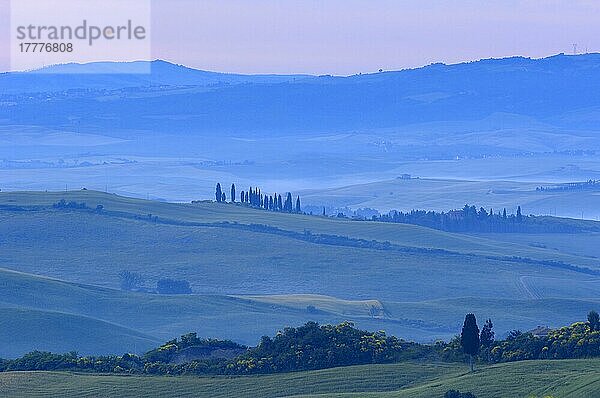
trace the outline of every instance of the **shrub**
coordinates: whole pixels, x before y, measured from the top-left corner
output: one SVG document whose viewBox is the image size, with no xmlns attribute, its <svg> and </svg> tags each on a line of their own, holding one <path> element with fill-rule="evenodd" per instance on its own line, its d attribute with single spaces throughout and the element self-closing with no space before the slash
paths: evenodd
<svg viewBox="0 0 600 398">
<path fill-rule="evenodd" d="M 158 281 L 157 284 L 157 289 L 158 293 L 163 294 L 188 294 L 192 293 L 189 282 L 185 280 L 175 280 L 166 278 Z"/>
<path fill-rule="evenodd" d="M 477 397 L 473 394 L 469 392 L 465 392 L 463 393 L 457 390 L 449 390 L 444 394 L 444 398 L 475 398 Z"/>
</svg>

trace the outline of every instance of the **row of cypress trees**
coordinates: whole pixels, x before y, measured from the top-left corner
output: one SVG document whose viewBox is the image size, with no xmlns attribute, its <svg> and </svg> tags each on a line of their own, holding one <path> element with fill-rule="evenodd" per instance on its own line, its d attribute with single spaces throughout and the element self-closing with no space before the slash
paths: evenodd
<svg viewBox="0 0 600 398">
<path fill-rule="evenodd" d="M 272 195 L 263 194 L 260 188 L 256 187 L 255 188 L 249 187 L 248 191 L 241 191 L 239 195 L 239 203 L 252 207 L 272 211 L 292 213 L 301 213 L 301 203 L 298 195 L 295 202 L 295 205 L 290 191 L 285 194 L 285 200 L 283 200 L 282 195 L 275 193 Z M 227 195 L 223 190 L 221 184 L 217 182 L 215 192 L 215 198 L 218 203 L 227 203 Z M 235 184 L 232 184 L 230 191 L 230 203 L 236 203 L 236 189 Z"/>
</svg>

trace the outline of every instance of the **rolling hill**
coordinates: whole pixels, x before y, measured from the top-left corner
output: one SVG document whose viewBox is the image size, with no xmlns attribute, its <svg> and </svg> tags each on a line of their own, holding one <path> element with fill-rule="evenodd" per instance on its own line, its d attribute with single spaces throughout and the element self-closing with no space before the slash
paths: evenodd
<svg viewBox="0 0 600 398">
<path fill-rule="evenodd" d="M 262 335 L 270 334 L 286 325 L 299 325 L 310 319 L 325 323 L 341 322 L 349 316 L 370 327 L 389 325 L 397 330 L 417 334 L 418 327 L 403 326 L 392 319 L 370 319 L 368 303 L 362 302 L 340 301 L 327 297 L 299 300 L 284 300 L 208 295 L 177 295 L 173 296 L 128 292 L 68 282 L 0 269 L 0 281 L 3 287 L 0 297 L 0 316 L 1 336 L 5 343 L 0 348 L 0 357 L 16 357 L 33 350 L 43 350 L 57 352 L 77 351 L 82 354 L 97 355 L 129 352 L 142 353 L 176 336 L 195 330 L 204 337 L 233 339 L 254 346 Z M 315 312 L 308 312 L 305 307 L 311 303 L 320 309 Z"/>
<path fill-rule="evenodd" d="M 268 212 L 229 204 L 204 203 L 182 204 L 140 200 L 92 191 L 46 193 L 0 193 L 0 279 L 4 287 L 0 292 L 0 306 L 8 308 L 5 323 L 17 312 L 25 320 L 34 317 L 68 329 L 66 322 L 54 322 L 52 317 L 73 317 L 73 325 L 99 321 L 98 334 L 115 324 L 112 335 L 124 342 L 96 349 L 116 353 L 142 346 L 136 339 L 163 341 L 194 330 L 204 337 L 229 338 L 252 346 L 261 337 L 288 325 L 297 326 L 311 319 L 326 324 L 350 319 L 363 329 L 380 330 L 419 342 L 455 336 L 465 312 L 476 311 L 482 317 L 493 317 L 499 335 L 515 328 L 530 329 L 540 325 L 563 325 L 582 318 L 586 312 L 598 306 L 598 260 L 576 253 L 445 232 L 410 225 L 388 224 Z M 161 277 L 189 280 L 194 294 L 174 296 L 117 291 L 121 270 L 140 273 L 150 291 Z M 22 339 L 15 333 L 15 349 L 0 353 L 13 356 L 27 350 L 24 340 L 30 349 L 50 347 L 38 339 Z M 51 205 L 62 199 L 87 204 L 87 209 L 56 209 Z M 85 341 L 67 339 L 69 330 L 63 330 L 65 346 L 86 353 Z M 43 326 L 34 329 L 43 334 Z"/>
<path fill-rule="evenodd" d="M 233 84 L 258 83 L 276 83 L 292 81 L 310 77 L 306 75 L 250 75 L 230 74 L 198 70 L 160 60 L 153 61 L 117 62 L 96 62 L 84 64 L 72 63 L 48 66 L 41 69 L 25 72 L 0 73 L 0 90 L 5 94 L 44 93 L 62 92 L 73 90 L 110 90 L 172 86 L 221 86 Z"/>
<path fill-rule="evenodd" d="M 589 220 L 600 220 L 600 196 L 598 190 L 582 191 L 536 191 L 536 188 L 546 184 L 534 181 L 486 180 L 474 180 L 417 178 L 407 179 L 396 178 L 390 180 L 318 190 L 308 190 L 300 192 L 305 203 L 336 208 L 348 207 L 352 209 L 363 208 L 377 209 L 382 213 L 392 210 L 404 211 L 423 210 L 447 211 L 461 208 L 467 203 L 488 209 L 492 208 L 496 212 L 506 208 L 509 213 L 514 213 L 518 205 L 528 214 L 542 215 L 559 214 L 564 217 L 579 218 L 583 216 Z M 590 178 L 594 177 L 594 173 L 590 172 Z"/>
<path fill-rule="evenodd" d="M 76 351 L 96 355 L 111 354 L 117 352 L 140 351 L 146 351 L 156 346 L 161 341 L 149 335 L 120 325 L 89 317 L 59 312 L 49 311 L 42 311 L 24 307 L 7 307 L 4 303 L 0 303 L 0 337 L 3 343 L 0 353 L 0 357 L 15 357 L 20 356 L 35 349 L 44 351 L 61 352 L 67 352 Z"/>
<path fill-rule="evenodd" d="M 388 365 L 368 365 L 275 375 L 246 377 L 179 377 L 96 375 L 61 372 L 21 372 L 0 374 L 0 389 L 11 397 L 40 397 L 55 393 L 65 397 L 93 396 L 98 397 L 118 396 L 130 398 L 152 395 L 158 397 L 240 397 L 292 397 L 382 397 L 441 398 L 448 389 L 474 392 L 478 398 L 508 398 L 552 395 L 563 398 L 593 398 L 600 387 L 599 360 L 558 360 L 554 361 L 526 361 L 484 367 L 471 374 L 465 372 L 465 367 L 458 364 L 441 364 L 407 363 Z"/>
</svg>

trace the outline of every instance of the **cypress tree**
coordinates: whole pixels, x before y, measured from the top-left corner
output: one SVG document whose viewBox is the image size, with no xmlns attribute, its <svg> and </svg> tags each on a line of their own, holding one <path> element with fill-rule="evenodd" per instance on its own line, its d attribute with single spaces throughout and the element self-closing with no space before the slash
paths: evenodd
<svg viewBox="0 0 600 398">
<path fill-rule="evenodd" d="M 297 197 L 295 209 L 296 214 L 297 213 L 301 213 L 300 199 L 298 195 Z"/>
<path fill-rule="evenodd" d="M 283 206 L 282 205 L 282 199 L 281 195 L 278 195 L 278 199 L 277 208 L 279 211 L 282 211 Z"/>
<path fill-rule="evenodd" d="M 517 222 L 521 222 L 522 221 L 522 217 L 521 208 L 522 207 L 518 206 L 516 215 L 517 219 Z"/>
<path fill-rule="evenodd" d="M 241 191 L 240 196 L 240 202 L 244 203 L 245 201 L 245 195 L 244 191 Z"/>
<path fill-rule="evenodd" d="M 480 348 L 480 344 L 479 329 L 477 325 L 475 315 L 471 313 L 466 315 L 461 334 L 461 345 L 465 354 L 469 355 L 470 369 L 472 373 L 474 369 L 473 357 L 479 353 Z"/>
<path fill-rule="evenodd" d="M 220 183 L 217 183 L 216 188 L 215 195 L 216 201 L 220 203 L 222 200 L 222 191 Z"/>
<path fill-rule="evenodd" d="M 233 183 L 232 182 L 231 189 L 231 194 L 230 199 L 231 197 L 231 202 L 233 203 L 235 202 L 236 194 L 235 184 Z"/>
<path fill-rule="evenodd" d="M 493 324 L 490 318 L 485 323 L 481 330 L 480 337 L 480 341 L 481 345 L 487 347 L 491 345 L 494 341 L 495 337 L 495 334 L 493 330 Z"/>
</svg>

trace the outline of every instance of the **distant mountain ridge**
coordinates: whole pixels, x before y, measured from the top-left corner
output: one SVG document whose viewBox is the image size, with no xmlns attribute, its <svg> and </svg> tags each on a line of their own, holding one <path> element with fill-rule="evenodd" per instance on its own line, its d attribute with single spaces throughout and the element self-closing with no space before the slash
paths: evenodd
<svg viewBox="0 0 600 398">
<path fill-rule="evenodd" d="M 0 93 L 9 94 L 64 91 L 72 89 L 97 89 L 110 90 L 135 87 L 173 86 L 196 86 L 236 84 L 243 83 L 275 83 L 310 77 L 306 75 L 277 75 L 273 74 L 255 75 L 232 74 L 199 70 L 161 60 L 152 61 L 116 62 L 71 63 L 48 66 L 37 70 L 22 72 L 10 72 L 0 74 Z"/>
<path fill-rule="evenodd" d="M 201 71 L 162 61 L 152 61 L 150 74 L 93 73 L 57 74 L 49 72 L 65 70 L 112 71 L 120 68 L 126 71 L 134 65 L 110 63 L 54 66 L 41 73 L 9 73 L 0 75 L 0 91 L 11 105 L 0 106 L 0 118 L 11 124 L 30 124 L 34 120 L 42 126 L 61 127 L 72 126 L 72 120 L 82 120 L 80 127 L 106 130 L 144 130 L 177 133 L 287 134 L 334 131 L 371 131 L 377 129 L 394 129 L 431 123 L 465 123 L 494 119 L 494 129 L 503 130 L 505 120 L 512 128 L 533 129 L 546 124 L 549 129 L 597 131 L 600 118 L 600 53 L 573 56 L 561 54 L 541 59 L 518 57 L 485 60 L 449 65 L 435 64 L 420 68 L 343 77 L 294 75 L 240 75 Z M 82 89 L 90 92 L 73 94 L 65 93 L 68 89 Z M 44 94 L 36 96 L 23 95 L 35 92 Z"/>
<path fill-rule="evenodd" d="M 403 80 L 408 77 L 417 78 L 424 73 L 434 76 L 440 73 L 486 72 L 491 73 L 541 72 L 546 73 L 571 73 L 600 68 L 600 52 L 574 56 L 562 54 L 537 59 L 519 56 L 503 58 L 492 58 L 452 64 L 436 63 L 421 67 L 345 76 L 298 74 L 242 74 L 217 72 L 197 69 L 159 59 L 151 61 L 75 63 L 51 65 L 33 71 L 0 73 L 0 87 L 2 93 L 35 92 L 43 92 L 51 90 L 64 90 L 70 88 L 91 88 L 114 89 L 118 88 L 169 85 L 177 86 L 181 85 L 200 86 L 212 84 L 261 83 L 277 83 L 293 81 L 310 81 L 318 79 L 320 83 L 338 83 L 373 82 L 395 80 Z M 61 84 L 49 84 L 52 79 Z M 69 75 L 72 79 L 63 79 L 65 75 Z"/>
</svg>

